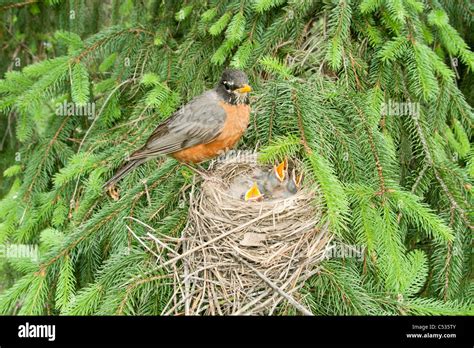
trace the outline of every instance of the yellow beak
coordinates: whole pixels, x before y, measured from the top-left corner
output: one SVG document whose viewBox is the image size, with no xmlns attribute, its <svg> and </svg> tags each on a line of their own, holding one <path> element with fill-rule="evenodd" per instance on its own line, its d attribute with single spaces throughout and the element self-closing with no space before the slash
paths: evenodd
<svg viewBox="0 0 474 348">
<path fill-rule="evenodd" d="M 253 185 L 245 194 L 244 199 L 246 201 L 252 200 L 256 200 L 262 197 L 263 196 L 260 191 L 255 181 Z"/>
<path fill-rule="evenodd" d="M 247 93 L 252 91 L 252 89 L 249 85 L 245 84 L 244 83 L 243 87 L 236 89 L 237 92 L 242 93 Z"/>
<path fill-rule="evenodd" d="M 287 166 L 287 159 L 285 158 L 278 166 L 274 166 L 274 168 L 275 174 L 280 181 L 281 182 L 283 182 L 285 178 L 285 170 Z"/>
</svg>

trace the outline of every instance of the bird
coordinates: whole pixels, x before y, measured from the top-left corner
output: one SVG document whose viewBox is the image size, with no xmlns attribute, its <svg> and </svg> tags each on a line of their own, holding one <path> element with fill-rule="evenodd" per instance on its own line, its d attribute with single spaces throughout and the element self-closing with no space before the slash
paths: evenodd
<svg viewBox="0 0 474 348">
<path fill-rule="evenodd" d="M 234 147 L 247 129 L 249 122 L 250 110 L 248 93 L 252 91 L 245 72 L 235 69 L 225 69 L 218 83 L 213 89 L 206 91 L 183 106 L 167 119 L 157 126 L 143 146 L 131 154 L 126 161 L 104 185 L 104 189 L 111 189 L 125 175 L 150 159 L 163 155 L 168 155 L 185 164 L 198 164 L 213 158 Z"/>
<path fill-rule="evenodd" d="M 275 190 L 281 186 L 286 185 L 287 177 L 286 166 L 287 168 L 287 160 L 286 158 L 277 165 L 274 165 L 271 170 L 265 173 L 262 178 L 263 184 L 263 191 L 266 195 L 271 196 Z"/>
<path fill-rule="evenodd" d="M 292 195 L 297 193 L 301 186 L 303 175 L 303 173 L 300 173 L 297 177 L 296 173 L 295 168 L 293 168 L 289 179 L 286 185 L 286 196 Z"/>
<path fill-rule="evenodd" d="M 297 193 L 301 186 L 303 176 L 303 172 L 297 176 L 295 167 L 291 169 L 291 175 L 290 172 L 287 158 L 286 158 L 277 165 L 274 165 L 272 169 L 264 174 L 261 178 L 262 183 L 263 193 L 268 199 L 287 198 Z"/>
<path fill-rule="evenodd" d="M 244 198 L 245 201 L 259 201 L 263 199 L 263 195 L 260 190 L 256 182 L 254 182 L 250 189 L 245 193 Z"/>
</svg>

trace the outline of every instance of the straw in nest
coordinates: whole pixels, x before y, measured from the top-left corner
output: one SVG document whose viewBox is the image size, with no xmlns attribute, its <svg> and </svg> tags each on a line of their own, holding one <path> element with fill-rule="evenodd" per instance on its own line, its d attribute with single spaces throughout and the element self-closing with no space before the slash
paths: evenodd
<svg viewBox="0 0 474 348">
<path fill-rule="evenodd" d="M 266 315 L 275 313 L 288 304 L 294 307 L 302 314 L 311 315 L 298 291 L 306 279 L 318 272 L 317 266 L 328 250 L 330 238 L 326 226 L 321 226 L 322 210 L 317 191 L 304 188 L 289 198 L 266 200 L 259 202 L 247 202 L 235 197 L 231 189 L 233 183 L 244 178 L 249 178 L 266 169 L 251 163 L 239 163 L 226 161 L 215 166 L 210 177 L 205 177 L 199 193 L 193 188 L 190 199 L 189 219 L 181 240 L 181 254 L 165 263 L 173 266 L 175 293 L 166 314 L 207 315 Z"/>
</svg>

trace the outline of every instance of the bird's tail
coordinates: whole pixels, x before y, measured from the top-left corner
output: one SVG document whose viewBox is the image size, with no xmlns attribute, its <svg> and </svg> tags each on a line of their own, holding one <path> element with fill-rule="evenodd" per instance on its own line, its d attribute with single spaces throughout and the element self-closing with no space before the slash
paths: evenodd
<svg viewBox="0 0 474 348">
<path fill-rule="evenodd" d="M 137 167 L 144 163 L 148 159 L 144 158 L 139 159 L 131 160 L 130 160 L 120 167 L 116 172 L 113 177 L 106 182 L 103 186 L 103 187 L 106 191 L 108 189 L 114 185 L 125 175 Z"/>
</svg>

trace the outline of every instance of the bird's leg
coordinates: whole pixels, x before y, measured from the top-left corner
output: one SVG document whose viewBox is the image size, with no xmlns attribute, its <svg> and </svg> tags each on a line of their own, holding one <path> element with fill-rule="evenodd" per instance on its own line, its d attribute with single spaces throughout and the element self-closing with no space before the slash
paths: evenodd
<svg viewBox="0 0 474 348">
<path fill-rule="evenodd" d="M 181 163 L 203 178 L 204 180 L 214 182 L 220 184 L 221 182 L 219 179 L 214 176 L 210 175 L 208 171 L 198 164 L 195 164 L 195 166 L 199 167 L 199 169 L 187 163 L 183 162 Z"/>
<path fill-rule="evenodd" d="M 195 164 L 199 169 L 200 170 L 205 173 L 209 172 L 199 164 Z"/>
<path fill-rule="evenodd" d="M 199 169 L 187 163 L 183 162 L 181 163 L 197 174 L 203 177 L 204 178 L 208 178 L 208 174 L 205 172 L 207 171 L 200 166 L 199 165 L 195 165 L 199 167 Z"/>
<path fill-rule="evenodd" d="M 119 195 L 119 191 L 115 185 L 114 183 L 107 188 L 107 191 L 112 199 L 115 201 L 118 201 L 120 197 Z"/>
</svg>

